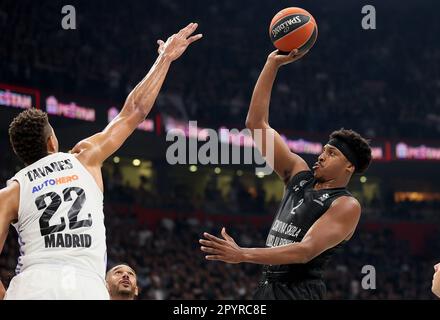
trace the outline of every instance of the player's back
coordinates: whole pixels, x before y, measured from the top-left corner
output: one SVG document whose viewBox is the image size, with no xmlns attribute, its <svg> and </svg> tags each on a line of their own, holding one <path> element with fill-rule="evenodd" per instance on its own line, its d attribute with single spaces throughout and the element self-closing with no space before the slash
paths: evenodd
<svg viewBox="0 0 440 320">
<path fill-rule="evenodd" d="M 19 235 L 20 254 L 16 270 L 17 275 L 12 281 L 6 297 L 22 299 L 33 298 L 28 296 L 28 290 L 23 291 L 22 286 L 31 284 L 26 282 L 32 281 L 43 295 L 42 299 L 75 299 L 88 298 L 95 299 L 106 298 L 105 282 L 106 256 L 106 243 L 103 208 L 103 195 L 93 177 L 74 155 L 63 153 L 56 153 L 47 156 L 20 171 L 8 182 L 17 181 L 20 186 L 20 198 L 18 220 L 14 225 Z M 81 280 L 86 278 L 89 283 L 96 282 L 100 288 L 94 298 L 93 291 L 87 294 Z M 46 295 L 50 287 L 56 291 Z M 41 281 L 36 278 L 47 278 Z"/>
</svg>

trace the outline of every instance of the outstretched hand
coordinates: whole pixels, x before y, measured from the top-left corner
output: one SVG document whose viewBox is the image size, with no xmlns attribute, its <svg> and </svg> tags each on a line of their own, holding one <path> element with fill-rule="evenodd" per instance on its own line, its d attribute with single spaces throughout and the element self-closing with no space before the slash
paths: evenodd
<svg viewBox="0 0 440 320">
<path fill-rule="evenodd" d="M 244 258 L 243 249 L 237 245 L 233 238 L 227 234 L 225 228 L 222 228 L 221 234 L 223 239 L 217 237 L 205 232 L 203 235 L 206 239 L 200 239 L 199 241 L 201 245 L 201 250 L 209 255 L 204 256 L 208 260 L 215 260 L 233 264 L 244 262 Z"/>
<path fill-rule="evenodd" d="M 306 51 L 301 53 L 300 54 L 298 49 L 295 49 L 286 55 L 282 54 L 281 55 L 279 50 L 277 50 L 273 51 L 268 57 L 268 61 L 274 63 L 279 67 L 293 62 L 298 60 L 302 58 L 309 51 Z"/>
<path fill-rule="evenodd" d="M 201 34 L 192 35 L 198 27 L 198 23 L 191 23 L 182 29 L 176 34 L 174 34 L 168 38 L 166 42 L 162 40 L 158 40 L 157 42 L 159 46 L 158 51 L 159 55 L 164 55 L 168 57 L 173 61 L 179 58 L 185 51 L 190 44 L 202 38 L 203 35 Z"/>
</svg>

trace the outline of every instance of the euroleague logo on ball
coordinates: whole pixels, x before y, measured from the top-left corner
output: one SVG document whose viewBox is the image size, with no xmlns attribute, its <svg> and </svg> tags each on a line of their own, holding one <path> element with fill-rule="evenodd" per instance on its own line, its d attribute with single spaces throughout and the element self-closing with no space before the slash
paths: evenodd
<svg viewBox="0 0 440 320">
<path fill-rule="evenodd" d="M 285 21 L 281 21 L 282 23 L 277 26 L 273 29 L 272 30 L 272 35 L 275 39 L 277 37 L 280 32 L 281 32 L 284 34 L 290 31 L 290 26 L 291 26 L 302 22 L 301 18 L 299 15 L 288 19 Z"/>
</svg>

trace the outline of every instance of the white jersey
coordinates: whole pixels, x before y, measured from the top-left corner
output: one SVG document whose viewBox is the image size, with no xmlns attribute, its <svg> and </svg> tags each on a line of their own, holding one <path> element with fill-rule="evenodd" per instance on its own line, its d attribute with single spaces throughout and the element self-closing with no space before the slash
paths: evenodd
<svg viewBox="0 0 440 320">
<path fill-rule="evenodd" d="M 93 177 L 74 155 L 63 153 L 56 153 L 47 156 L 20 171 L 7 182 L 17 181 L 20 186 L 20 199 L 17 223 L 13 224 L 19 235 L 20 254 L 16 270 L 17 275 L 31 267 L 44 265 L 72 267 L 91 275 L 98 275 L 101 279 L 105 279 L 106 261 L 106 240 L 103 209 L 103 194 Z"/>
</svg>

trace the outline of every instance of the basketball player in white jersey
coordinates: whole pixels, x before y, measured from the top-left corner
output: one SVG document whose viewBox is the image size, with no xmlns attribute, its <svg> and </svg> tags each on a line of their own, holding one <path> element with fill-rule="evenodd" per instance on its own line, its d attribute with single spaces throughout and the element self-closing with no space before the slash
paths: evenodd
<svg viewBox="0 0 440 320">
<path fill-rule="evenodd" d="M 145 78 L 137 85 L 127 98 L 123 108 L 117 117 L 102 131 L 80 142 L 68 153 L 59 152 L 58 143 L 55 133 L 48 121 L 47 114 L 35 109 L 26 110 L 17 116 L 9 126 L 10 141 L 17 156 L 25 163 L 26 167 L 9 180 L 6 188 L 0 190 L 0 254 L 2 249 L 11 223 L 17 229 L 20 254 L 15 275 L 6 292 L 5 299 L 110 299 L 105 282 L 106 258 L 106 241 L 103 208 L 103 184 L 101 172 L 102 163 L 118 149 L 150 112 L 172 62 L 180 57 L 191 43 L 201 38 L 202 34 L 192 35 L 198 27 L 196 23 L 191 23 L 164 42 L 160 40 L 157 59 Z"/>
</svg>

